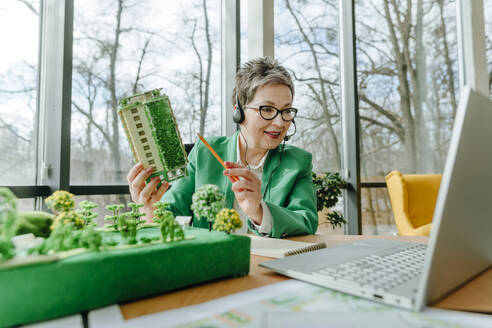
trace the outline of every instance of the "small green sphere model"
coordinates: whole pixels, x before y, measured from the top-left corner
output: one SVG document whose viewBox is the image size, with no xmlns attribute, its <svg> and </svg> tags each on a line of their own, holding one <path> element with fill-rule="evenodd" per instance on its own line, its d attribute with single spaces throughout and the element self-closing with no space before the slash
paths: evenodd
<svg viewBox="0 0 492 328">
<path fill-rule="evenodd" d="M 155 89 L 144 93 L 121 99 L 120 102 L 121 106 L 118 112 L 133 154 L 136 162 L 142 163 L 144 168 L 152 167 L 154 171 L 151 177 L 158 176 L 161 182 L 166 181 L 171 182 L 181 178 L 187 176 L 187 157 L 172 109 L 169 99 L 166 95 L 160 93 L 160 89 Z"/>
<path fill-rule="evenodd" d="M 219 231 L 223 231 L 229 234 L 234 231 L 242 227 L 242 222 L 239 215 L 236 210 L 224 208 L 216 215 L 216 219 L 213 226 L 213 229 Z"/>
</svg>

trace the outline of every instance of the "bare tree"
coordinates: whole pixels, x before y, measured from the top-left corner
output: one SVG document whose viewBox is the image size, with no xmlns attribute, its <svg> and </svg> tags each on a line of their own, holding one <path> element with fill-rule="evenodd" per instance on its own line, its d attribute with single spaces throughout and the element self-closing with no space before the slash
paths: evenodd
<svg viewBox="0 0 492 328">
<path fill-rule="evenodd" d="M 359 91 L 362 109 L 370 109 L 369 115 L 361 114 L 361 120 L 376 125 L 396 135 L 403 146 L 408 172 L 427 172 L 436 170 L 437 156 L 433 155 L 434 149 L 429 142 L 429 128 L 440 128 L 440 121 L 428 122 L 424 110 L 428 105 L 431 113 L 437 105 L 428 101 L 429 97 L 435 99 L 435 94 L 427 95 L 428 66 L 424 49 L 428 49 L 428 45 L 424 45 L 424 24 L 429 24 L 429 19 L 423 20 L 431 14 L 435 15 L 435 4 L 437 3 L 437 17 L 430 27 L 435 26 L 438 33 L 436 37 L 437 41 L 432 43 L 436 48 L 432 49 L 446 69 L 444 74 L 440 74 L 443 84 L 439 89 L 445 89 L 453 112 L 452 119 L 456 109 L 455 80 L 453 67 L 454 63 L 449 50 L 450 46 L 445 15 L 445 8 L 446 2 L 442 1 L 407 0 L 403 3 L 392 0 L 384 0 L 380 9 L 376 5 L 374 10 L 385 22 L 385 28 L 368 26 L 359 20 L 358 24 L 368 31 L 364 36 L 358 35 L 359 52 L 362 46 L 370 49 L 371 53 L 365 51 L 361 52 L 368 68 L 361 71 L 362 75 Z M 398 106 L 394 107 L 395 102 L 370 89 L 370 93 L 366 92 L 365 80 L 373 80 L 377 75 L 382 76 L 394 77 L 398 84 L 397 93 L 399 100 Z M 442 113 L 432 116 L 438 120 L 442 120 Z M 386 52 L 386 45 L 391 49 L 391 53 Z M 374 56 L 374 52 L 379 53 L 379 59 Z M 375 41 L 377 45 L 371 44 L 371 38 Z M 369 35 L 369 40 L 361 40 Z M 384 44 L 383 49 L 377 48 Z M 435 143 L 440 144 L 436 139 Z"/>
<path fill-rule="evenodd" d="M 92 126 L 100 133 L 108 146 L 114 166 L 114 181 L 123 181 L 123 176 L 120 147 L 120 125 L 117 112 L 118 108 L 118 99 L 125 93 L 125 89 L 118 85 L 117 70 L 119 63 L 119 54 L 121 47 L 121 38 L 123 34 L 131 32 L 132 28 L 122 27 L 122 21 L 125 11 L 133 5 L 125 0 L 118 0 L 115 12 L 115 19 L 111 27 L 112 34 L 105 37 L 95 37 L 91 35 L 86 35 L 83 41 L 88 41 L 90 46 L 98 50 L 93 56 L 78 58 L 78 62 L 75 67 L 81 81 L 76 82 L 79 86 L 79 91 L 84 83 L 87 91 L 80 93 L 83 95 L 81 104 L 73 98 L 72 102 L 73 108 L 88 120 L 86 133 L 87 145 L 91 147 Z M 106 121 L 96 119 L 95 103 L 99 94 L 106 99 Z M 131 91 L 137 91 L 141 78 L 141 66 L 151 39 L 149 37 L 141 51 L 137 73 Z M 102 65 L 106 62 L 107 68 L 100 71 L 96 70 L 96 65 Z"/>
<path fill-rule="evenodd" d="M 338 76 L 328 77 L 324 71 L 323 58 L 329 57 L 338 58 L 338 53 L 329 49 L 330 45 L 323 42 L 327 39 L 318 40 L 322 37 L 330 38 L 330 31 L 323 26 L 318 26 L 309 21 L 303 14 L 302 9 L 303 4 L 286 0 L 284 4 L 293 22 L 293 29 L 287 32 L 285 37 L 279 36 L 279 42 L 300 48 L 297 53 L 301 55 L 308 54 L 310 61 L 302 71 L 290 70 L 295 81 L 302 83 L 306 88 L 305 96 L 310 99 L 315 106 L 308 111 L 304 111 L 299 115 L 300 119 L 311 121 L 317 129 L 310 128 L 308 133 L 300 132 L 304 147 L 313 142 L 319 147 L 319 136 L 327 133 L 329 146 L 324 153 L 332 155 L 331 163 L 336 171 L 340 170 L 341 160 L 340 156 L 339 139 L 335 127 L 340 118 L 339 103 L 339 94 L 334 90 L 338 88 Z M 332 2 L 325 2 L 324 6 L 330 6 Z"/>
</svg>

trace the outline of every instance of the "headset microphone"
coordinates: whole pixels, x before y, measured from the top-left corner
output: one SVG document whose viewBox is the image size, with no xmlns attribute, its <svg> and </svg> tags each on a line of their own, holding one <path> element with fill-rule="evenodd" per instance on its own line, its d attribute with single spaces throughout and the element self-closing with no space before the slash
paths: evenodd
<svg viewBox="0 0 492 328">
<path fill-rule="evenodd" d="M 289 141 L 296 133 L 296 124 L 293 118 L 292 121 L 292 122 L 294 126 L 294 132 L 292 134 L 288 135 L 287 134 L 284 138 L 284 141 Z"/>
</svg>

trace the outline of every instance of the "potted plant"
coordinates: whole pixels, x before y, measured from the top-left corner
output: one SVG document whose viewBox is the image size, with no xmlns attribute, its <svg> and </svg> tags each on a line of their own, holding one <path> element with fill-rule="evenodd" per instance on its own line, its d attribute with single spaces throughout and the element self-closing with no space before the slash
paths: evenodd
<svg viewBox="0 0 492 328">
<path fill-rule="evenodd" d="M 339 173 L 333 173 L 327 172 L 323 175 L 319 175 L 313 172 L 312 173 L 312 179 L 316 189 L 317 197 L 317 211 L 319 212 L 326 208 L 329 209 L 336 205 L 341 194 L 341 189 L 346 187 L 347 183 L 342 178 Z M 341 213 L 333 210 L 326 214 L 326 218 L 333 228 L 340 226 L 346 222 Z"/>
</svg>

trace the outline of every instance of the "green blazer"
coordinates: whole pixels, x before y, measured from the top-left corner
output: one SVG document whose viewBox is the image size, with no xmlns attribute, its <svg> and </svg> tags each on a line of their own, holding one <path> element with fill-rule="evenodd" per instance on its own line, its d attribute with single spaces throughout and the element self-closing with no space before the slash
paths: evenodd
<svg viewBox="0 0 492 328">
<path fill-rule="evenodd" d="M 317 231 L 318 222 L 315 187 L 312 182 L 311 172 L 312 168 L 312 154 L 294 146 L 286 146 L 283 150 L 280 146 L 269 151 L 263 168 L 262 181 L 262 190 L 263 200 L 268 206 L 272 215 L 272 228 L 270 236 L 276 238 L 304 234 L 313 234 Z M 169 202 L 174 215 L 191 216 L 192 195 L 199 187 L 205 184 L 212 184 L 217 185 L 226 198 L 226 207 L 233 208 L 234 194 L 231 188 L 232 183 L 223 173 L 224 169 L 202 142 L 198 141 L 194 146 L 188 157 L 188 177 L 177 180 L 165 194 L 162 201 Z M 237 131 L 232 137 L 212 137 L 206 139 L 224 161 L 237 162 Z M 194 219 L 194 226 L 209 227 L 205 219 Z M 250 230 L 256 231 L 248 220 Z"/>
</svg>

